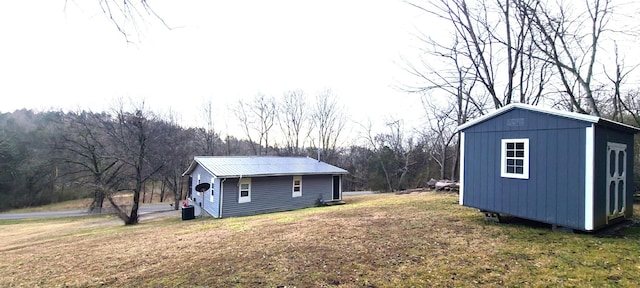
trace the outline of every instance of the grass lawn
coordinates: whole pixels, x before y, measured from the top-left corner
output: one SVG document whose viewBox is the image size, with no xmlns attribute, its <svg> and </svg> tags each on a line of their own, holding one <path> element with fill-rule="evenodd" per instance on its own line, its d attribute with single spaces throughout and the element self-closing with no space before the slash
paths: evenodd
<svg viewBox="0 0 640 288">
<path fill-rule="evenodd" d="M 220 287 L 416 287 L 505 286 L 532 287 L 549 286 L 640 287 L 640 226 L 636 225 L 620 230 L 612 237 L 582 233 L 568 234 L 551 232 L 548 226 L 534 225 L 485 223 L 477 210 L 459 206 L 456 195 L 446 194 L 420 193 L 401 195 L 384 194 L 346 197 L 347 205 L 317 208 L 247 217 L 182 221 L 177 217 L 151 220 L 135 226 L 123 226 L 108 216 L 80 218 L 0 221 L 0 286 L 41 287 L 72 286 L 169 287 L 183 286 Z M 640 215 L 637 204 L 635 214 Z"/>
<path fill-rule="evenodd" d="M 0 213 L 20 213 L 43 212 L 53 211 L 70 210 L 87 210 L 92 202 L 92 198 L 85 198 L 83 199 L 71 200 L 45 205 L 33 207 L 22 208 L 9 210 L 1 212 Z M 133 196 L 132 194 L 122 194 L 114 197 L 116 203 L 130 206 Z M 153 202 L 140 203 L 140 205 L 144 205 L 164 203 L 168 204 L 173 203 L 173 199 L 170 195 L 162 202 L 159 201 L 159 196 L 155 195 Z M 110 209 L 112 206 L 105 198 L 103 206 L 105 210 Z"/>
</svg>

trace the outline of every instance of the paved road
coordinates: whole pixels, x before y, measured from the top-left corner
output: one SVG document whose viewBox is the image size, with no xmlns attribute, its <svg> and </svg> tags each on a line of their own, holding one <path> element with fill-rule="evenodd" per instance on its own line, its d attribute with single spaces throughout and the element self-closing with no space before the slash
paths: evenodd
<svg viewBox="0 0 640 288">
<path fill-rule="evenodd" d="M 350 196 L 367 195 L 374 194 L 374 192 L 370 191 L 345 191 L 344 193 L 343 191 L 343 196 Z"/>
<path fill-rule="evenodd" d="M 55 211 L 39 212 L 17 213 L 0 213 L 0 220 L 13 220 L 18 219 L 41 218 L 75 217 L 80 216 L 86 216 L 90 215 L 85 208 L 82 210 L 73 210 Z M 163 203 L 165 204 L 145 204 L 139 208 L 139 215 L 144 219 L 160 217 L 166 215 L 179 214 L 180 210 L 174 210 L 169 204 Z M 345 191 L 342 196 L 353 196 L 373 194 L 375 192 L 369 191 Z"/>
<path fill-rule="evenodd" d="M 48 218 L 65 217 L 86 216 L 90 215 L 85 208 L 82 210 L 75 210 L 53 211 L 40 212 L 18 213 L 0 213 L 0 220 L 20 219 L 37 218 Z M 164 203 L 162 204 L 146 204 L 140 207 L 138 211 L 139 215 L 144 216 L 147 214 L 162 212 L 174 212 L 178 213 L 179 212 L 174 210 L 169 204 Z"/>
</svg>

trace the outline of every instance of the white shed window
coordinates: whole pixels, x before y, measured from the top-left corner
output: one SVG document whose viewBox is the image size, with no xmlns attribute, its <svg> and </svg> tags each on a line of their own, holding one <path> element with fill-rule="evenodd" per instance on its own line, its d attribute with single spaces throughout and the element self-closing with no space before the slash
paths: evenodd
<svg viewBox="0 0 640 288">
<path fill-rule="evenodd" d="M 293 180 L 292 197 L 301 197 L 302 195 L 302 176 L 293 176 Z"/>
<path fill-rule="evenodd" d="M 239 198 L 238 202 L 241 203 L 251 202 L 251 178 L 241 178 L 239 181 Z"/>
<path fill-rule="evenodd" d="M 501 146 L 501 176 L 507 178 L 529 179 L 529 139 L 502 139 Z"/>
</svg>

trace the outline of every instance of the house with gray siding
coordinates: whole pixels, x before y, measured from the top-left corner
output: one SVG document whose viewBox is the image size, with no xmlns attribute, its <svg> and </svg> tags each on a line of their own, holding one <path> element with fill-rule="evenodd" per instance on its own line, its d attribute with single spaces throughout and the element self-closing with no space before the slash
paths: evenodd
<svg viewBox="0 0 640 288">
<path fill-rule="evenodd" d="M 460 177 L 459 201 L 461 205 L 478 208 L 489 215 L 505 214 L 550 224 L 554 226 L 585 231 L 596 230 L 632 216 L 634 187 L 633 179 L 634 147 L 634 135 L 639 132 L 638 128 L 594 116 L 549 109 L 523 104 L 511 104 L 457 127 L 461 134 Z"/>
<path fill-rule="evenodd" d="M 342 176 L 349 173 L 345 170 L 308 157 L 243 156 L 220 157 L 216 156 L 196 156 L 182 176 L 189 176 L 189 183 L 190 199 L 208 214 L 217 218 L 250 215 L 278 211 L 284 211 L 316 206 L 322 203 L 342 199 Z"/>
</svg>

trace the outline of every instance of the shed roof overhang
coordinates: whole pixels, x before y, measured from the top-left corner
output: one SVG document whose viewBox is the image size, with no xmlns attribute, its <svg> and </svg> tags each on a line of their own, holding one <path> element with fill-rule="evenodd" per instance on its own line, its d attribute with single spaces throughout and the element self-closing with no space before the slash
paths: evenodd
<svg viewBox="0 0 640 288">
<path fill-rule="evenodd" d="M 482 116 L 467 122 L 455 128 L 457 132 L 478 124 L 495 117 L 515 109 L 520 109 L 538 112 L 582 121 L 603 125 L 607 127 L 615 128 L 635 134 L 640 132 L 639 128 L 625 124 L 606 119 L 596 116 L 572 112 L 564 111 L 526 104 L 520 103 L 512 103 Z"/>
</svg>

